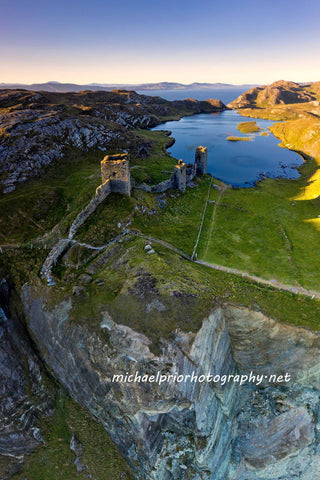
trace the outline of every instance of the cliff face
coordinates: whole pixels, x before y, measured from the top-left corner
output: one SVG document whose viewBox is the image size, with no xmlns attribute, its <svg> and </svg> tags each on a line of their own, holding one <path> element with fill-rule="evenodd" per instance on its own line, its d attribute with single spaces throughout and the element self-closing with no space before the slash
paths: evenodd
<svg viewBox="0 0 320 480">
<path fill-rule="evenodd" d="M 249 375 L 251 370 L 258 374 L 269 377 L 270 373 L 279 376 L 289 372 L 292 380 L 287 384 L 272 384 L 264 383 L 258 388 L 253 388 L 240 398 L 236 423 L 237 427 L 234 442 L 234 463 L 230 471 L 230 478 L 238 480 L 289 479 L 309 480 L 316 477 L 320 467 L 319 422 L 320 354 L 320 336 L 304 329 L 280 324 L 256 312 L 241 308 L 229 307 L 224 311 L 235 362 L 240 373 Z"/>
<path fill-rule="evenodd" d="M 46 312 L 40 299 L 34 297 L 27 288 L 24 293 L 24 301 L 28 314 L 30 328 L 48 364 L 73 398 L 84 405 L 103 424 L 140 479 L 188 479 L 192 470 L 194 479 L 209 478 L 212 471 L 216 480 L 225 478 L 231 454 L 231 434 L 236 402 L 236 389 L 230 386 L 213 388 L 206 383 L 166 383 L 161 385 L 138 383 L 110 383 L 114 374 L 125 373 L 154 374 L 158 371 L 182 374 L 223 373 L 233 373 L 234 369 L 229 340 L 221 310 L 217 310 L 203 322 L 203 326 L 196 335 L 176 332 L 174 341 L 164 343 L 161 356 L 156 356 L 149 351 L 150 340 L 127 327 L 115 324 L 106 312 L 101 320 L 101 333 L 90 334 L 84 329 L 70 324 L 67 316 L 72 304 L 63 302 L 54 311 Z M 108 332 L 107 340 L 104 332 Z"/>
<path fill-rule="evenodd" d="M 319 469 L 319 449 L 318 428 L 320 351 L 318 335 L 305 330 L 278 324 L 258 313 L 247 309 L 229 306 L 217 308 L 203 321 L 202 326 L 196 334 L 176 331 L 172 340 L 163 341 L 160 356 L 150 352 L 150 339 L 128 327 L 115 323 L 107 311 L 102 314 L 99 331 L 93 332 L 70 321 L 72 299 L 67 299 L 51 309 L 45 306 L 45 298 L 30 287 L 24 287 L 23 298 L 30 330 L 46 363 L 74 399 L 86 407 L 104 426 L 140 479 L 169 480 L 173 479 L 260 480 L 267 478 L 286 480 L 297 478 L 304 480 L 314 478 Z M 263 382 L 259 386 L 250 384 L 240 386 L 232 383 L 223 386 L 211 383 L 173 382 L 160 384 L 111 382 L 113 375 L 131 373 L 154 375 L 158 372 L 185 375 L 251 373 L 267 375 L 290 373 L 293 379 L 288 384 Z"/>
<path fill-rule="evenodd" d="M 38 420 L 43 415 L 50 416 L 54 413 L 55 403 L 53 397 L 46 387 L 43 381 L 40 363 L 31 346 L 23 326 L 15 319 L 11 317 L 7 307 L 9 302 L 10 292 L 7 282 L 1 279 L 0 286 L 0 363 L 1 367 L 0 374 L 0 456 L 6 460 L 6 470 L 8 474 L 17 472 L 24 456 L 30 453 L 44 441 Z M 4 473 L 2 469 L 3 461 L 0 468 L 0 477 Z"/>
</svg>

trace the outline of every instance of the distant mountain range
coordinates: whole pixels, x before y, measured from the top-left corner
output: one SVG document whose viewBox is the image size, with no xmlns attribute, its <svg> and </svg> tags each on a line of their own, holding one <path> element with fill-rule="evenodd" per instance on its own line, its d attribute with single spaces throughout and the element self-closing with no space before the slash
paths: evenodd
<svg viewBox="0 0 320 480">
<path fill-rule="evenodd" d="M 184 84 L 173 82 L 148 83 L 135 85 L 129 84 L 105 84 L 93 83 L 86 85 L 81 85 L 69 83 L 61 83 L 54 81 L 48 81 L 50 82 L 27 85 L 28 84 L 16 84 L 0 83 L 0 89 L 4 89 L 8 88 L 13 89 L 22 89 L 34 91 L 42 91 L 63 93 L 66 92 L 78 92 L 86 90 L 97 91 L 110 91 L 115 89 L 142 90 L 176 90 L 211 89 L 242 88 L 245 90 L 256 86 L 258 85 L 236 85 L 221 83 L 202 83 L 196 82 L 189 84 Z"/>
</svg>

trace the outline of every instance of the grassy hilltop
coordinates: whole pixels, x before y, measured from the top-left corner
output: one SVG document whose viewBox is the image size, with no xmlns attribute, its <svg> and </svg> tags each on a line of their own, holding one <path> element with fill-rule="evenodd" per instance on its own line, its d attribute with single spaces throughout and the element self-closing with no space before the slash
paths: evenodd
<svg viewBox="0 0 320 480">
<path fill-rule="evenodd" d="M 307 160 L 300 168 L 301 177 L 296 180 L 268 179 L 249 189 L 229 189 L 214 180 L 209 192 L 209 201 L 196 253 L 198 259 L 236 269 L 267 279 L 320 291 L 320 284 L 317 272 L 320 266 L 320 259 L 317 253 L 320 203 L 319 197 L 318 168 L 320 157 L 317 84 L 297 88 L 302 99 L 312 94 L 316 99 L 302 103 L 272 105 L 257 109 L 255 99 L 250 108 L 240 109 L 243 115 L 287 121 L 274 125 L 270 130 L 288 147 L 300 152 Z M 44 174 L 0 198 L 1 220 L 1 243 L 6 249 L 2 261 L 15 273 L 18 283 L 28 280 L 30 274 L 37 276 L 41 263 L 57 240 L 64 237 L 75 215 L 88 203 L 100 181 L 100 151 L 94 148 L 87 152 L 72 147 L 63 161 L 47 167 Z M 188 188 L 184 194 L 175 191 L 155 196 L 135 189 L 131 198 L 122 197 L 112 194 L 78 232 L 78 241 L 96 246 L 104 245 L 121 233 L 127 224 L 129 230 L 167 242 L 190 256 L 193 251 L 209 186 L 209 178 L 204 177 L 195 188 Z M 133 150 L 139 138 L 146 147 L 146 154 L 140 157 L 132 155 L 132 173 L 137 182 L 149 180 L 152 184 L 169 176 L 176 161 L 163 150 L 169 139 L 165 132 L 152 132 L 135 127 L 127 132 L 134 139 Z M 70 270 L 75 269 L 69 291 L 76 282 L 78 271 L 85 271 L 94 259 L 93 253 L 83 248 L 76 255 L 80 258 L 89 259 L 87 263 L 80 260 L 80 264 L 66 266 L 62 259 L 59 274 L 62 291 L 64 278 L 69 278 Z M 255 293 L 246 297 L 230 294 L 230 286 L 221 272 L 214 272 L 215 282 L 219 294 L 252 306 L 255 302 Z M 84 107 L 96 108 L 94 101 L 108 94 L 104 92 L 85 94 L 67 94 L 67 103 L 76 109 L 75 98 Z M 265 301 L 264 310 L 286 320 L 286 313 L 280 307 L 274 312 L 274 302 Z M 143 99 L 150 111 L 154 108 L 158 112 L 171 103 L 155 98 L 156 107 L 152 107 Z M 238 128 L 249 130 L 257 127 L 251 122 L 243 122 Z M 191 265 L 194 277 L 198 279 L 203 267 Z M 185 113 L 185 103 L 174 106 L 176 115 Z M 112 98 L 128 98 L 128 92 L 115 92 Z M 293 87 L 282 82 L 283 98 Z M 58 98 L 59 94 L 45 94 L 46 101 Z M 293 323 L 305 322 L 301 318 L 291 313 Z M 274 87 L 278 91 L 279 81 L 264 90 L 270 93 Z M 118 103 L 114 108 L 109 104 L 110 113 L 117 115 Z M 243 280 L 235 276 L 240 292 Z M 148 264 L 153 257 L 143 257 Z M 265 91 L 259 87 L 257 92 L 261 94 Z M 68 258 L 75 255 L 74 248 Z M 111 296 L 117 295 L 118 287 Z"/>
<path fill-rule="evenodd" d="M 47 165 L 36 177 L 32 176 L 17 184 L 15 190 L 1 196 L 0 273 L 10 279 L 18 293 L 26 281 L 44 298 L 48 308 L 67 298 L 72 300 L 71 320 L 93 332 L 99 331 L 102 312 L 108 311 L 116 321 L 146 334 L 152 341 L 152 350 L 157 353 L 161 345 L 161 338 L 169 338 L 176 328 L 196 332 L 208 311 L 221 301 L 249 306 L 283 322 L 319 330 L 320 303 L 318 299 L 271 287 L 274 280 L 290 285 L 320 292 L 320 256 L 318 247 L 320 231 L 320 113 L 318 84 L 296 88 L 290 84 L 281 86 L 281 99 L 292 99 L 292 88 L 302 101 L 295 103 L 274 103 L 273 86 L 240 96 L 248 102 L 240 111 L 244 115 L 276 120 L 271 130 L 282 141 L 282 146 L 298 151 L 307 160 L 300 168 L 300 177 L 296 180 L 268 179 L 258 183 L 254 188 L 232 189 L 207 175 L 197 180 L 183 193 L 175 190 L 160 194 L 151 194 L 134 188 L 131 198 L 112 193 L 79 230 L 72 246 L 60 259 L 53 272 L 57 284 L 49 289 L 39 277 L 41 267 L 50 250 L 60 238 L 65 238 L 72 221 L 91 199 L 100 183 L 100 161 L 104 154 L 96 143 L 92 148 L 67 144 L 62 158 Z M 140 99 L 143 104 L 135 109 L 136 97 L 128 103 L 128 93 L 115 92 L 107 107 L 109 118 L 102 120 L 96 113 L 106 109 L 99 95 L 94 99 L 87 92 L 64 97 L 59 94 L 43 94 L 34 103 L 34 94 L 24 92 L 2 106 L 2 146 L 10 141 L 10 130 L 4 120 L 12 121 L 19 111 L 30 110 L 47 119 L 53 116 L 57 125 L 66 120 L 79 121 L 79 129 L 89 125 L 93 133 L 98 124 L 119 136 L 102 137 L 107 154 L 127 148 L 131 153 L 132 174 L 137 182 L 155 183 L 169 177 L 176 161 L 166 153 L 165 148 L 169 141 L 168 132 L 150 132 L 140 121 L 132 125 L 133 120 L 147 115 L 150 122 L 157 111 L 157 121 L 194 113 L 203 107 L 197 103 L 173 104 Z M 72 432 L 76 432 L 84 446 L 87 464 L 98 480 L 106 474 L 121 479 L 121 472 L 126 471 L 125 479 L 132 477 L 107 435 L 68 399 L 58 399 L 55 421 L 49 421 L 42 425 L 48 442 L 34 452 L 17 478 L 24 476 L 72 479 L 85 476 L 76 472 L 69 446 Z M 243 275 L 211 268 L 189 260 L 194 251 L 198 260 L 235 269 L 271 281 L 271 285 L 263 285 Z M 90 434 L 92 427 L 107 457 L 98 463 L 92 459 L 93 446 Z M 19 120 L 19 128 L 27 128 L 31 138 L 40 135 L 35 114 L 31 119 Z M 238 128 L 248 131 L 256 128 L 252 122 L 243 122 Z M 114 120 L 129 118 L 131 123 L 130 129 L 120 125 Z M 56 138 L 47 132 L 45 146 L 51 147 Z M 198 244 L 195 248 L 202 217 L 203 225 Z M 0 470 L 7 468 L 0 456 Z M 153 253 L 149 254 L 145 247 L 152 245 Z M 27 98 L 31 98 L 30 108 L 26 107 Z M 232 106 L 239 109 L 239 98 Z M 278 82 L 274 87 L 278 93 Z M 207 208 L 203 217 L 207 197 Z"/>
</svg>

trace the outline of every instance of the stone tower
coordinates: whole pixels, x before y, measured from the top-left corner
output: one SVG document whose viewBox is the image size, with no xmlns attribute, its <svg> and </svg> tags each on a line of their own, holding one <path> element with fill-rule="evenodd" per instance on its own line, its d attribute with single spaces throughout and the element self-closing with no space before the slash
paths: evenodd
<svg viewBox="0 0 320 480">
<path fill-rule="evenodd" d="M 130 170 L 129 159 L 127 154 L 119 154 L 115 155 L 108 155 L 102 160 L 101 164 L 102 184 L 109 180 L 111 184 L 111 191 L 114 192 L 125 194 L 130 196 L 131 192 L 131 187 Z"/>
<path fill-rule="evenodd" d="M 186 188 L 186 163 L 185 163 L 181 160 L 180 159 L 178 163 L 175 167 L 174 173 L 175 181 L 175 187 L 184 192 Z"/>
<path fill-rule="evenodd" d="M 196 148 L 195 156 L 196 174 L 199 175 L 203 175 L 207 173 L 207 147 L 200 146 Z"/>
</svg>

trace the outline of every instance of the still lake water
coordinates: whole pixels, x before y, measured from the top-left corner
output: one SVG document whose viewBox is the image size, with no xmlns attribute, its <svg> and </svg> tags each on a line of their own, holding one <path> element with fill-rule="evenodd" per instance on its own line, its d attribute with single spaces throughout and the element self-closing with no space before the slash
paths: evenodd
<svg viewBox="0 0 320 480">
<path fill-rule="evenodd" d="M 188 98 L 193 98 L 197 100 L 204 100 L 212 98 L 219 99 L 225 104 L 229 103 L 234 100 L 244 92 L 246 88 L 232 87 L 227 88 L 215 88 L 197 89 L 165 90 L 137 90 L 137 93 L 142 94 L 153 96 L 159 96 L 167 100 L 182 100 Z"/>
<path fill-rule="evenodd" d="M 299 174 L 297 167 L 303 163 L 302 157 L 296 153 L 285 148 L 279 147 L 280 141 L 269 132 L 269 136 L 261 136 L 260 132 L 248 135 L 253 139 L 249 141 L 239 141 L 233 142 L 225 139 L 229 136 L 245 136 L 237 128 L 238 123 L 246 121 L 256 121 L 261 130 L 268 132 L 268 127 L 272 125 L 273 121 L 244 117 L 233 110 L 227 110 L 216 114 L 199 114 L 182 118 L 178 121 L 167 122 L 157 126 L 151 130 L 170 130 L 176 141 L 174 145 L 168 150 L 171 155 L 188 163 L 194 163 L 194 153 L 197 146 L 202 145 L 208 147 L 208 173 L 234 187 L 250 187 L 263 176 L 271 177 L 298 178 Z"/>
</svg>

